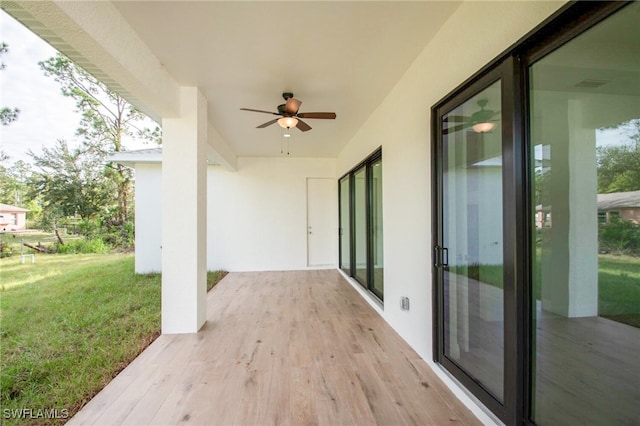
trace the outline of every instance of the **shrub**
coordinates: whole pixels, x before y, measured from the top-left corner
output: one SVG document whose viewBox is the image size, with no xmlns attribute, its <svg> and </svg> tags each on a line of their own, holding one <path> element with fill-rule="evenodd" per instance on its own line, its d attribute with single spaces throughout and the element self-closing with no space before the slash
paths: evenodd
<svg viewBox="0 0 640 426">
<path fill-rule="evenodd" d="M 599 242 L 601 251 L 609 252 L 616 254 L 636 255 L 640 254 L 640 226 L 632 222 L 619 219 L 615 219 L 608 223 L 602 223 L 599 227 Z"/>
<path fill-rule="evenodd" d="M 3 240 L 0 240 L 0 258 L 4 258 L 9 257 L 13 255 L 13 249 L 10 244 L 9 244 Z"/>
<path fill-rule="evenodd" d="M 81 254 L 98 253 L 108 253 L 110 250 L 110 246 L 104 242 L 101 238 L 95 238 L 89 239 L 81 238 L 83 239 L 71 240 L 62 245 L 58 243 L 56 246 L 56 252 L 64 254 L 76 254 L 83 253 Z"/>
</svg>

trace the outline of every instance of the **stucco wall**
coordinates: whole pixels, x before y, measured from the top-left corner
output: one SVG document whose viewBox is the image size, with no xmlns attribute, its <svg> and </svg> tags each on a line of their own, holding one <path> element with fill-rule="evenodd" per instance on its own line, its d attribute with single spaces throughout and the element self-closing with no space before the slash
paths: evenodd
<svg viewBox="0 0 640 426">
<path fill-rule="evenodd" d="M 340 154 L 338 160 L 338 174 L 342 175 L 380 145 L 383 152 L 383 198 L 385 279 L 385 300 L 383 316 L 400 335 L 426 360 L 432 360 L 431 206 L 430 153 L 430 107 L 559 8 L 563 3 L 551 2 L 465 2 L 445 24 L 437 35 L 425 48 L 391 92 Z M 409 296 L 412 308 L 408 311 L 400 311 L 400 296 Z M 462 391 L 456 390 L 457 394 L 468 402 Z M 476 414 L 483 415 L 476 408 Z M 486 416 L 481 418 L 489 422 Z"/>
<path fill-rule="evenodd" d="M 307 178 L 335 178 L 336 195 L 325 201 L 327 211 L 336 216 L 336 224 L 338 211 L 337 196 L 336 159 L 266 158 L 238 158 L 236 173 L 217 167 L 209 168 L 208 181 L 208 263 L 208 269 L 224 269 L 230 271 L 291 270 L 307 269 Z M 335 259 L 336 265 L 338 256 L 336 227 Z"/>
<path fill-rule="evenodd" d="M 136 246 L 135 263 L 135 269 L 136 273 L 160 272 L 162 264 L 161 252 L 162 238 L 162 202 L 161 177 L 162 173 L 160 164 L 136 164 L 135 195 L 136 211 L 135 222 L 135 242 Z M 176 209 L 176 218 L 169 218 L 179 224 L 179 209 Z"/>
<path fill-rule="evenodd" d="M 327 178 L 335 181 L 335 195 L 320 201 L 335 221 L 333 264 L 322 267 L 337 267 L 338 250 L 337 243 L 337 218 L 338 214 L 336 164 L 336 159 L 256 158 L 239 158 L 237 172 L 232 172 L 220 167 L 207 167 L 207 270 L 223 269 L 229 271 L 287 270 L 307 269 L 307 178 Z M 136 273 L 160 272 L 162 264 L 161 251 L 162 214 L 161 164 L 136 164 Z M 168 219 L 177 226 L 181 224 L 180 208 L 176 205 L 174 216 Z"/>
</svg>

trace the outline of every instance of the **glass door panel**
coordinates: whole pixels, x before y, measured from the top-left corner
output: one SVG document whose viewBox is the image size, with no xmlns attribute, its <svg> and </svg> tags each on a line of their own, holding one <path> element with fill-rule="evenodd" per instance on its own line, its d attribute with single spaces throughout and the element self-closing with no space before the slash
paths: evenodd
<svg viewBox="0 0 640 426">
<path fill-rule="evenodd" d="M 639 424 L 640 394 L 640 55 L 631 53 L 640 46 L 640 3 L 633 3 L 535 63 L 529 69 L 531 141 L 534 174 L 532 242 L 533 293 L 532 302 L 533 363 L 532 418 L 539 425 L 579 424 L 584 425 Z"/>
<path fill-rule="evenodd" d="M 354 191 L 354 222 L 355 270 L 355 276 L 361 284 L 367 286 L 368 281 L 367 268 L 367 218 L 366 201 L 367 197 L 366 184 L 366 167 L 363 167 L 356 171 L 353 176 L 355 180 Z"/>
<path fill-rule="evenodd" d="M 381 299 L 383 299 L 384 288 L 383 275 L 384 268 L 383 249 L 382 193 L 382 159 L 378 159 L 370 165 L 371 171 L 371 218 L 372 228 L 371 232 L 372 240 L 371 248 L 372 252 L 372 273 L 371 282 L 372 291 Z"/>
<path fill-rule="evenodd" d="M 503 402 L 504 335 L 502 182 L 501 89 L 498 81 L 443 116 L 442 227 L 442 263 L 445 264 L 443 278 L 444 314 L 444 355 L 498 400 Z"/>
<path fill-rule="evenodd" d="M 350 275 L 350 258 L 351 254 L 350 245 L 350 235 L 351 231 L 350 220 L 350 191 L 349 184 L 350 182 L 349 175 L 340 180 L 340 185 L 339 189 L 340 195 L 340 254 L 341 254 L 340 265 L 341 269 Z"/>
</svg>

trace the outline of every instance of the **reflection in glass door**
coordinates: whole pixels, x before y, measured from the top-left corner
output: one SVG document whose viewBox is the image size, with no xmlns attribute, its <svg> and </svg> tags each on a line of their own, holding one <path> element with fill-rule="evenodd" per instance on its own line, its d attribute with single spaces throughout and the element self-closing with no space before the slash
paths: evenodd
<svg viewBox="0 0 640 426">
<path fill-rule="evenodd" d="M 532 197 L 532 267 L 533 271 L 532 306 L 533 360 L 532 419 L 539 425 L 587 425 L 640 424 L 640 54 L 640 2 L 631 4 L 531 65 L 529 72 L 532 171 L 535 179 Z"/>
<path fill-rule="evenodd" d="M 501 95 L 500 80 L 487 88 L 443 116 L 442 157 L 442 249 L 439 256 L 443 270 L 443 355 L 499 401 L 503 401 L 504 335 L 502 181 Z"/>
</svg>

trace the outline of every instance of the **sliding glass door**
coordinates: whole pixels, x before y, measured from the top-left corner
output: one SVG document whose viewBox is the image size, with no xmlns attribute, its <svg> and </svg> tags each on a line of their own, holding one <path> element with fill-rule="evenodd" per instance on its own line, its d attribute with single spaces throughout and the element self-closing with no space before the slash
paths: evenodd
<svg viewBox="0 0 640 426">
<path fill-rule="evenodd" d="M 566 424 L 569 417 L 574 425 L 638 424 L 640 419 L 640 4 L 636 2 L 531 64 L 528 70 L 533 188 L 531 199 L 534 219 L 532 257 L 533 277 L 531 323 L 534 342 L 532 347 L 533 367 L 532 418 L 540 425 Z M 631 56 L 627 46 L 636 46 Z"/>
<path fill-rule="evenodd" d="M 505 350 L 504 276 L 503 195 L 502 84 L 499 73 L 494 73 L 450 101 L 439 113 L 438 125 L 441 136 L 435 150 L 439 165 L 434 191 L 437 195 L 437 242 L 435 246 L 437 288 L 438 330 L 438 358 L 458 379 L 472 387 L 484 403 L 501 411 L 504 404 Z"/>
<path fill-rule="evenodd" d="M 353 174 L 354 184 L 354 247 L 355 267 L 354 276 L 360 283 L 365 285 L 368 281 L 367 254 L 368 241 L 367 228 L 367 190 L 366 167 L 362 167 Z"/>
<path fill-rule="evenodd" d="M 384 274 L 382 202 L 382 152 L 378 150 L 348 173 L 340 181 L 340 233 L 341 269 L 374 294 L 378 299 L 383 300 L 384 294 Z"/>
<path fill-rule="evenodd" d="M 552 20 L 452 92 L 432 109 L 434 358 L 506 424 L 575 425 L 639 424 L 640 393 L 640 50 L 640 2 L 577 2 L 566 5 Z"/>
<path fill-rule="evenodd" d="M 442 242 L 444 329 L 444 355 L 469 375 L 499 401 L 503 401 L 503 353 L 504 349 L 502 204 L 502 180 L 501 99 L 500 80 L 478 93 L 445 115 L 443 119 Z M 481 116 L 483 121 L 472 118 Z"/>
</svg>

